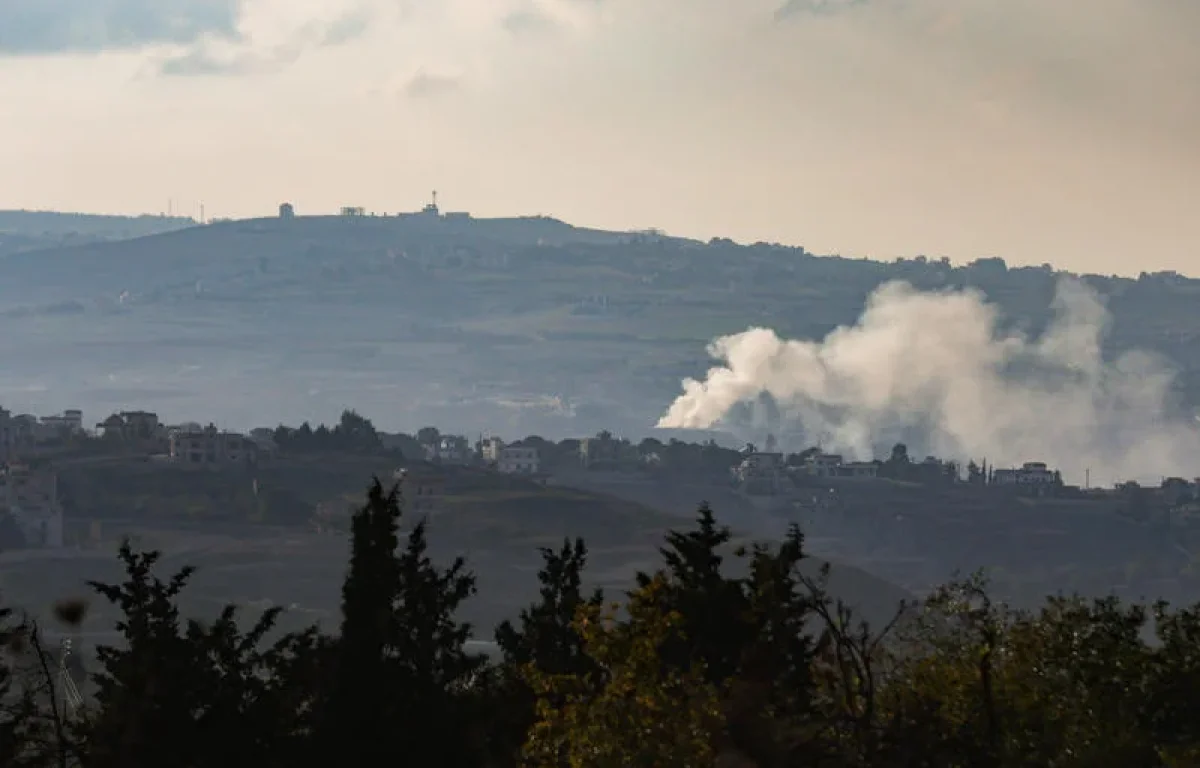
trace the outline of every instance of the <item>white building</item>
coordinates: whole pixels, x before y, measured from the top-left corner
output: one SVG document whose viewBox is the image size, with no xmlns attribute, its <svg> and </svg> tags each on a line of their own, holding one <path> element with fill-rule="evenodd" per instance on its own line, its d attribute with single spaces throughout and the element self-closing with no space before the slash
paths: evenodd
<svg viewBox="0 0 1200 768">
<path fill-rule="evenodd" d="M 507 447 L 501 449 L 497 465 L 498 470 L 503 473 L 512 474 L 537 474 L 540 470 L 540 457 L 537 449 L 524 447 Z"/>
<path fill-rule="evenodd" d="M 482 461 L 488 464 L 495 464 L 499 462 L 501 454 L 504 449 L 504 443 L 500 438 L 494 437 L 488 437 L 482 439 L 480 443 L 480 454 Z"/>
<path fill-rule="evenodd" d="M 1059 481 L 1058 473 L 1049 469 L 1045 463 L 1039 462 L 1026 462 L 1018 469 L 997 469 L 992 472 L 991 484 L 1002 486 L 1034 486 L 1038 487 L 1053 485 Z"/>
<path fill-rule="evenodd" d="M 12 464 L 0 467 L 0 515 L 8 515 L 14 520 L 28 546 L 36 548 L 61 548 L 63 544 L 63 511 L 57 495 L 57 478 L 54 473 L 34 470 L 25 465 Z"/>
<path fill-rule="evenodd" d="M 873 479 L 879 477 L 879 465 L 875 462 L 845 462 L 843 456 L 836 454 L 817 454 L 808 458 L 805 462 L 804 469 L 810 476 L 822 478 L 865 479 Z"/>
<path fill-rule="evenodd" d="M 82 411 L 78 409 L 67 409 L 62 414 L 42 417 L 40 423 L 52 437 L 56 437 L 64 433 L 76 435 L 84 432 Z"/>
</svg>

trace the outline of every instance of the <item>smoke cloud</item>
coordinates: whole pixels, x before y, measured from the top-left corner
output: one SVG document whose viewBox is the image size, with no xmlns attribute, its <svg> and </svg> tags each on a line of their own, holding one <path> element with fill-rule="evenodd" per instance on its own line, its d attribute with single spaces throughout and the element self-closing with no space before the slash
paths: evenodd
<svg viewBox="0 0 1200 768">
<path fill-rule="evenodd" d="M 785 421 L 797 422 L 809 440 L 858 459 L 870 459 L 889 442 L 916 434 L 915 447 L 945 458 L 987 460 L 995 466 L 1018 466 L 1025 461 L 1044 461 L 1061 469 L 1068 482 L 1082 482 L 1089 468 L 1093 484 L 1200 474 L 1200 434 L 1195 423 L 1172 414 L 1170 407 L 1174 372 L 1161 358 L 1136 350 L 1107 361 L 1101 346 L 1111 318 L 1100 298 L 1085 284 L 1068 278 L 1059 283 L 1053 305 L 1054 319 L 1039 338 L 1001 332 L 998 311 L 978 291 L 922 292 L 903 282 L 885 283 L 872 294 L 856 326 L 835 329 L 820 342 L 780 339 L 771 329 L 755 328 L 712 341 L 708 353 L 721 364 L 709 370 L 704 381 L 685 379 L 682 392 L 659 422 L 658 427 L 709 428 L 738 406 L 767 396 L 776 402 Z"/>
</svg>

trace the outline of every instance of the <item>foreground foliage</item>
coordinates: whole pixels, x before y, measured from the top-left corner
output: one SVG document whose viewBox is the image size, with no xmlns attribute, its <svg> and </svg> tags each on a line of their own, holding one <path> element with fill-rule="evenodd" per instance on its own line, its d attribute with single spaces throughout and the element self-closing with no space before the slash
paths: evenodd
<svg viewBox="0 0 1200 768">
<path fill-rule="evenodd" d="M 992 600 L 979 577 L 945 586 L 916 606 L 900 606 L 892 624 L 872 629 L 827 594 L 824 579 L 800 575 L 805 539 L 796 528 L 777 546 L 729 552 L 730 532 L 703 506 L 693 529 L 668 535 L 659 570 L 643 574 L 620 602 L 583 588 L 588 549 L 579 539 L 541 552 L 540 595 L 519 617 L 496 628 L 497 660 L 466 650 L 473 628 L 455 618 L 476 582 L 461 559 L 444 566 L 431 562 L 423 520 L 402 535 L 400 490 L 375 483 L 355 516 L 339 632 L 278 633 L 275 610 L 246 623 L 231 606 L 210 624 L 181 618 L 176 602 L 192 575 L 190 568 L 162 577 L 157 553 L 120 548 L 124 582 L 90 584 L 95 596 L 119 608 L 121 645 L 101 648 L 84 688 L 90 699 L 77 713 L 65 700 L 56 659 L 38 626 L 0 609 L 0 766 L 167 767 L 390 765 L 563 768 L 749 766 L 1069 767 L 1200 765 L 1200 609 L 1054 597 L 1037 612 L 1015 612 Z M 79 625 L 87 605 L 76 603 L 57 610 L 64 624 Z"/>
</svg>

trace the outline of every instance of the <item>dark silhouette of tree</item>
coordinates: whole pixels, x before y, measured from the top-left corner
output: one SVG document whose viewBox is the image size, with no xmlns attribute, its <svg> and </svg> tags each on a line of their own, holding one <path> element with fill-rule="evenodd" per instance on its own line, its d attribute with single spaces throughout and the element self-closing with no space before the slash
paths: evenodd
<svg viewBox="0 0 1200 768">
<path fill-rule="evenodd" d="M 231 606 L 210 623 L 182 618 L 177 602 L 193 572 L 185 567 L 166 580 L 157 576 L 159 552 L 135 553 L 127 541 L 118 552 L 126 574 L 118 584 L 91 583 L 92 590 L 119 610 L 120 645 L 100 647 L 93 700 L 67 721 L 55 688 L 58 660 L 35 624 L 0 611 L 0 766 L 18 768 L 138 766 L 205 768 L 391 764 L 507 768 L 511 766 L 714 765 L 869 767 L 1188 766 L 1200 765 L 1200 605 L 1184 608 L 1059 596 L 1034 611 L 1014 611 L 993 598 L 979 576 L 945 586 L 874 631 L 827 591 L 828 569 L 804 576 L 804 537 L 795 526 L 777 546 L 754 544 L 734 549 L 731 532 L 703 505 L 692 529 L 669 533 L 657 571 L 640 575 L 624 606 L 604 605 L 600 594 L 582 589 L 587 550 L 579 539 L 542 552 L 539 599 L 494 633 L 503 658 L 493 666 L 464 647 L 472 629 L 455 616 L 476 585 L 461 558 L 442 568 L 430 559 L 424 520 L 401 536 L 401 498 L 375 481 L 355 519 L 339 635 L 323 637 L 314 628 L 270 641 L 278 610 L 244 622 Z M 54 613 L 68 627 L 80 625 L 87 603 L 63 600 Z"/>
<path fill-rule="evenodd" d="M 30 625 L 18 621 L 11 610 L 0 605 L 0 766 L 12 766 L 16 768 L 37 768 L 59 764 L 56 758 L 59 745 L 53 743 L 54 735 L 47 732 L 39 718 L 38 698 L 35 691 L 17 681 L 14 672 L 15 663 L 30 656 Z"/>
<path fill-rule="evenodd" d="M 274 430 L 273 439 L 281 451 L 289 453 L 323 452 L 376 453 L 382 450 L 382 440 L 371 421 L 352 410 L 344 410 L 337 425 L 330 427 L 320 423 L 315 429 L 307 422 L 294 429 L 281 425 Z"/>
<path fill-rule="evenodd" d="M 770 764 L 803 753 L 810 735 L 801 728 L 808 720 L 811 683 L 809 672 L 812 648 L 803 628 L 811 615 L 811 604 L 796 575 L 796 569 L 805 556 L 801 531 L 794 527 L 776 552 L 762 544 L 736 553 L 750 575 L 736 578 L 722 573 L 723 557 L 719 550 L 730 543 L 732 535 L 728 528 L 717 524 L 710 506 L 701 505 L 694 530 L 669 532 L 662 553 L 665 567 L 657 575 L 663 584 L 657 592 L 667 603 L 663 610 L 680 616 L 679 632 L 666 639 L 660 649 L 664 663 L 686 670 L 697 662 L 707 682 L 724 692 L 723 709 L 731 745 L 741 753 Z M 639 587 L 646 588 L 656 576 L 638 574 Z M 763 712 L 774 712 L 774 721 L 764 721 Z"/>
<path fill-rule="evenodd" d="M 336 661 L 331 684 L 322 702 L 317 729 L 317 762 L 346 760 L 346 764 L 366 764 L 371 746 L 383 743 L 396 725 L 393 686 L 398 681 L 388 666 L 395 635 L 393 608 L 398 592 L 399 568 L 396 560 L 400 511 L 398 485 L 386 493 L 377 478 L 369 490 L 366 503 L 352 518 L 350 564 L 342 589 L 342 621 L 334 652 Z"/>
<path fill-rule="evenodd" d="M 315 755 L 325 764 L 361 765 L 380 760 L 418 764 L 471 765 L 480 748 L 475 732 L 472 683 L 484 665 L 484 658 L 465 650 L 471 627 L 454 619 L 459 606 L 475 591 L 474 579 L 460 558 L 446 568 L 436 567 L 428 557 L 424 520 L 411 529 L 404 552 L 397 552 L 401 509 L 398 485 L 386 492 L 377 479 L 368 493 L 367 503 L 353 517 L 350 567 L 343 588 L 341 633 L 335 644 L 336 665 L 330 690 L 321 705 Z"/>
<path fill-rule="evenodd" d="M 289 764 L 279 760 L 299 751 L 289 741 L 300 738 L 308 695 L 295 689 L 301 664 L 312 654 L 315 631 L 285 636 L 269 648 L 263 643 L 276 624 L 281 609 L 266 610 L 244 633 L 238 625 L 238 611 L 230 605 L 210 624 L 181 620 L 176 602 L 195 571 L 185 566 L 164 582 L 153 572 L 162 555 L 158 552 L 135 553 L 126 541 L 118 551 L 127 575 L 120 584 L 88 582 L 92 589 L 122 612 L 116 626 L 124 641 L 122 646 L 99 646 L 97 653 L 100 669 L 94 676 L 96 704 L 80 722 L 81 762 L 87 766 L 225 766 L 233 762 L 268 766 Z"/>
<path fill-rule="evenodd" d="M 506 620 L 495 630 L 495 640 L 501 651 L 503 663 L 497 693 L 499 722 L 493 724 L 491 751 L 495 762 L 500 765 L 515 765 L 527 732 L 534 722 L 536 697 L 526 682 L 531 667 L 540 674 L 578 676 L 586 679 L 599 673 L 594 662 L 586 653 L 575 622 L 581 610 L 598 609 L 603 603 L 603 592 L 597 588 L 588 596 L 583 595 L 582 578 L 587 560 L 587 548 L 581 538 L 573 542 L 566 540 L 558 551 L 547 548 L 540 549 L 544 563 L 537 576 L 541 586 L 539 600 L 521 612 L 516 624 Z"/>
<path fill-rule="evenodd" d="M 100 596 L 119 609 L 121 616 L 116 625 L 124 647 L 101 645 L 96 651 L 101 670 L 94 676 L 96 710 L 86 719 L 82 731 L 85 761 L 89 766 L 138 768 L 179 764 L 180 755 L 194 755 L 201 745 L 197 742 L 194 716 L 195 702 L 190 689 L 198 681 L 195 658 L 183 634 L 176 600 L 195 570 L 185 566 L 165 582 L 152 572 L 161 557 L 159 552 L 135 553 L 127 540 L 120 546 L 119 557 L 125 567 L 126 579 L 120 584 L 89 582 L 89 586 Z"/>
</svg>

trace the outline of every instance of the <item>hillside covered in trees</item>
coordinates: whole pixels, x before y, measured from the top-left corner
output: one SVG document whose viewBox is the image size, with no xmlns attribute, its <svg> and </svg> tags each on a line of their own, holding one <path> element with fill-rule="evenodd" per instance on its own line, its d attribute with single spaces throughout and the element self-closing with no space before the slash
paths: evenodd
<svg viewBox="0 0 1200 768">
<path fill-rule="evenodd" d="M 542 550 L 540 598 L 496 631 L 497 658 L 473 654 L 465 641 L 489 633 L 461 622 L 457 614 L 477 589 L 468 562 L 431 560 L 424 522 L 403 526 L 401 498 L 376 483 L 354 517 L 338 631 L 272 632 L 278 610 L 245 619 L 231 606 L 215 622 L 184 621 L 176 605 L 193 573 L 164 571 L 156 553 L 121 547 L 124 576 L 113 583 L 91 583 L 91 599 L 118 608 L 122 643 L 100 649 L 95 669 L 63 665 L 82 690 L 82 702 L 62 679 L 50 628 L 4 613 L 5 664 L 0 671 L 0 764 L 8 766 L 313 766 L 377 764 L 499 766 L 780 766 L 1188 766 L 1200 759 L 1194 714 L 1200 706 L 1200 608 L 1055 597 L 1028 613 L 992 601 L 978 578 L 949 585 L 876 627 L 865 626 L 826 593 L 822 576 L 800 576 L 805 537 L 795 527 L 781 543 L 727 551 L 730 534 L 702 507 L 692 528 L 667 535 L 658 566 L 641 575 L 629 595 L 588 593 L 582 586 L 588 552 L 580 539 Z M 54 610 L 66 636 L 84 620 L 90 600 L 62 600 Z"/>
<path fill-rule="evenodd" d="M 680 390 L 681 378 L 702 375 L 711 362 L 705 348 L 714 337 L 761 324 L 788 338 L 814 339 L 857 319 L 867 298 L 881 283 L 904 279 L 919 289 L 977 288 L 997 307 L 1005 326 L 1036 334 L 1049 323 L 1059 272 L 1052 266 L 1010 268 L 1002 259 L 919 257 L 888 261 L 813 255 L 801 247 L 681 239 L 581 229 L 547 218 L 481 220 L 440 217 L 329 217 L 224 222 L 134 239 L 10 254 L 0 261 L 0 316 L 10 331 L 0 342 L 10 388 L 23 394 L 22 410 L 56 410 L 71 402 L 89 412 L 141 408 L 243 426 L 333 418 L 347 403 L 381 416 L 381 428 L 413 430 L 428 422 L 456 430 L 563 436 L 607 430 L 643 437 Z M 1168 273 L 1137 277 L 1083 276 L 1113 313 L 1106 353 L 1139 348 L 1160 354 L 1176 364 L 1181 401 L 1200 405 L 1200 329 L 1195 311 L 1200 281 Z"/>
</svg>

